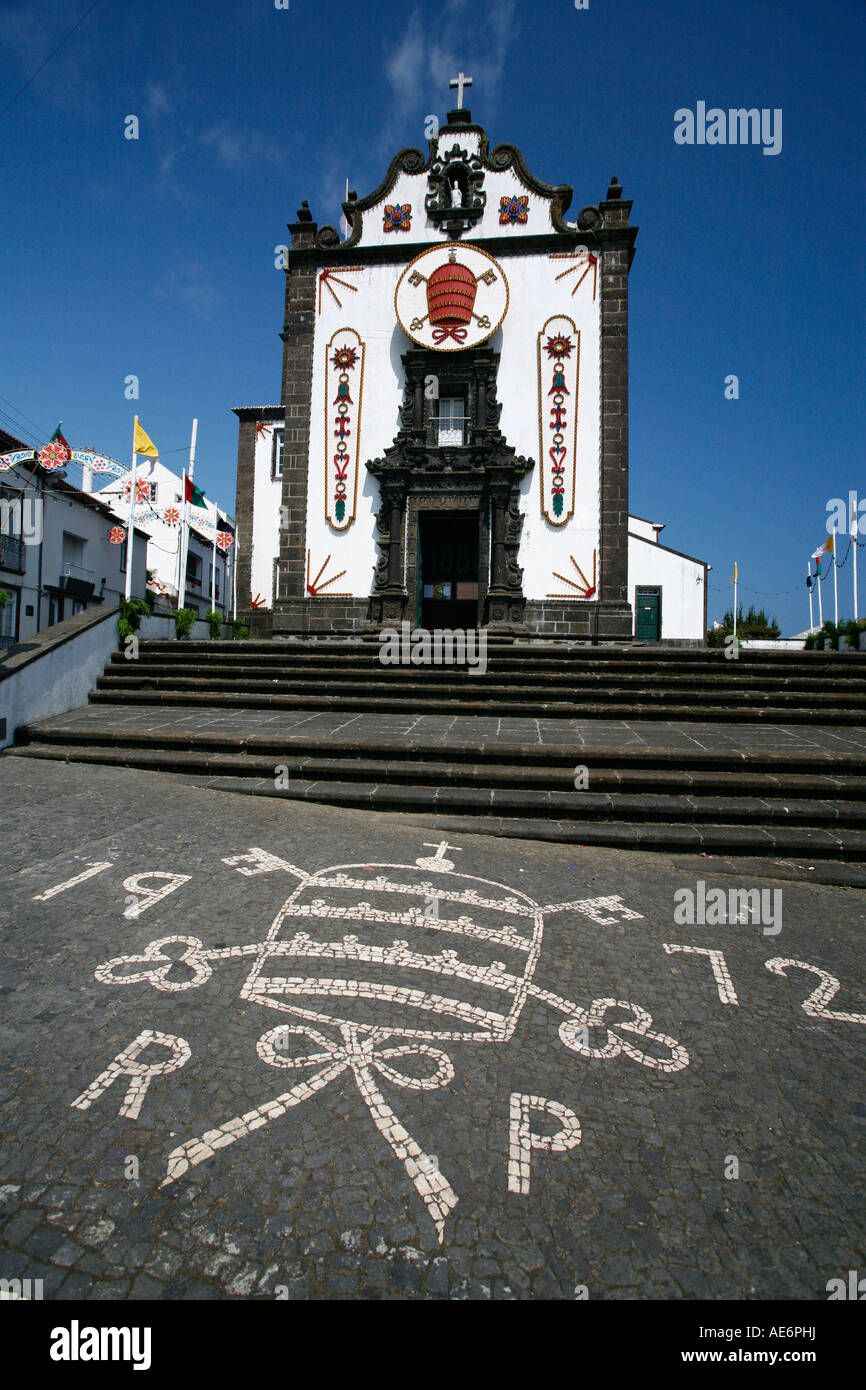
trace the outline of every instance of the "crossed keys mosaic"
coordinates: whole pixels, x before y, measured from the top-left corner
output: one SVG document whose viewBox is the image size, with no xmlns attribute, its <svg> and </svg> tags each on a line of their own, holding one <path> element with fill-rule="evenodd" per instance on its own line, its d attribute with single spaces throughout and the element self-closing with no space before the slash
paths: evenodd
<svg viewBox="0 0 866 1390">
<path fill-rule="evenodd" d="M 563 1048 L 586 1057 L 612 1058 L 622 1054 L 661 1073 L 677 1073 L 689 1064 L 689 1055 L 677 1040 L 652 1030 L 652 1016 L 639 1006 L 613 998 L 595 999 L 585 1008 L 537 984 L 546 916 L 568 910 L 601 927 L 642 917 L 614 896 L 540 905 L 522 891 L 459 871 L 447 852 L 463 852 L 443 841 L 410 863 L 340 864 L 310 873 L 257 848 L 222 861 L 247 876 L 284 871 L 299 880 L 262 939 L 235 946 L 208 947 L 197 935 L 175 934 L 151 941 L 144 951 L 107 960 L 94 971 L 100 984 L 175 993 L 206 987 L 216 969 L 232 961 L 249 960 L 239 998 L 281 1017 L 258 1038 L 255 1051 L 261 1063 L 284 1074 L 286 1084 L 272 1098 L 244 1113 L 223 1119 L 170 1150 L 163 1187 L 306 1102 L 330 1085 L 353 1082 L 387 1150 L 403 1169 L 442 1243 L 447 1219 L 460 1200 L 439 1162 L 418 1144 L 385 1092 L 415 1097 L 450 1085 L 457 1072 L 449 1052 L 455 1045 L 504 1046 L 512 1039 L 528 1001 L 541 1003 L 564 1016 L 557 1033 Z M 531 1149 L 566 1150 L 581 1142 L 578 1116 L 558 1102 L 513 1094 L 508 1167 L 509 1191 L 528 1193 Z M 185 1039 L 147 1031 L 72 1103 L 83 1111 L 122 1073 L 131 1079 L 122 1113 L 136 1117 L 149 1080 L 137 1055 L 150 1042 L 169 1047 L 170 1061 L 150 1069 L 154 1074 L 183 1066 L 190 1051 Z M 529 1118 L 535 1101 L 561 1125 L 555 1134 L 532 1135 Z M 627 1010 L 631 1017 L 608 1029 L 603 1021 L 609 1009 Z"/>
</svg>

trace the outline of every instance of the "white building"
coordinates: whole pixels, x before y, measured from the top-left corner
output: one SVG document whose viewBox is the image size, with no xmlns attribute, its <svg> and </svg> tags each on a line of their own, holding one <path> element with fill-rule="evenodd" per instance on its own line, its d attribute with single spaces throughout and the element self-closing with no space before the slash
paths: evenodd
<svg viewBox="0 0 866 1390">
<path fill-rule="evenodd" d="M 126 579 L 126 545 L 111 542 L 115 525 L 113 513 L 98 496 L 80 491 L 58 473 L 31 461 L 8 465 L 0 458 L 0 587 L 8 597 L 0 613 L 0 650 L 27 639 L 88 607 L 117 604 L 124 595 Z M 144 597 L 146 582 L 146 535 L 136 526 L 136 543 L 133 548 L 133 595 Z M 28 446 L 0 431 L 0 456 L 14 452 L 32 452 Z"/>
<path fill-rule="evenodd" d="M 658 535 L 666 526 L 630 515 L 628 560 L 629 590 L 635 621 L 635 639 L 650 641 L 703 640 L 707 627 L 707 564 L 661 544 Z"/>
<path fill-rule="evenodd" d="M 147 553 L 148 589 L 176 603 L 178 595 L 183 508 L 183 478 L 169 469 L 157 459 L 139 458 L 136 467 L 136 484 L 138 496 L 135 512 L 136 527 L 147 535 Z M 229 517 L 214 503 L 206 499 L 205 508 L 188 505 L 189 541 L 187 551 L 185 597 L 180 606 L 192 608 L 200 617 L 213 608 L 230 619 L 232 606 L 232 566 L 233 526 Z M 129 472 L 122 477 L 113 478 L 94 494 L 110 507 L 114 516 L 125 525 L 128 517 L 131 476 Z"/>
<path fill-rule="evenodd" d="M 254 632 L 369 631 L 404 619 L 426 628 L 483 626 L 514 635 L 703 641 L 706 566 L 658 543 L 658 527 L 628 516 L 628 280 L 637 232 L 616 178 L 602 201 L 565 220 L 573 190 L 538 180 L 513 144 L 490 148 L 485 130 L 458 107 L 423 151 L 400 150 L 377 190 L 342 204 L 349 237 L 315 223 L 305 203 L 289 228 L 281 404 L 235 409 L 240 421 L 237 490 L 239 604 L 257 610 Z"/>
</svg>

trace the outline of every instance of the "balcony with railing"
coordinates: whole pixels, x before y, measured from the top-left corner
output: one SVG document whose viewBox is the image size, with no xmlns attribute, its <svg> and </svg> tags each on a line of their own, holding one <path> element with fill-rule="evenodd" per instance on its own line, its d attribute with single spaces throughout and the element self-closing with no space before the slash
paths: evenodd
<svg viewBox="0 0 866 1390">
<path fill-rule="evenodd" d="M 23 538 L 8 535 L 0 534 L 0 569 L 11 573 L 24 574 L 26 567 L 25 548 Z"/>
<path fill-rule="evenodd" d="M 60 568 L 59 587 L 61 591 L 74 597 L 83 598 L 90 598 L 94 593 L 96 578 L 96 572 L 70 562 L 63 562 Z"/>
<path fill-rule="evenodd" d="M 470 416 L 444 415 L 436 415 L 430 417 L 427 422 L 426 442 L 428 446 L 437 447 L 461 447 L 469 443 L 471 420 Z"/>
</svg>

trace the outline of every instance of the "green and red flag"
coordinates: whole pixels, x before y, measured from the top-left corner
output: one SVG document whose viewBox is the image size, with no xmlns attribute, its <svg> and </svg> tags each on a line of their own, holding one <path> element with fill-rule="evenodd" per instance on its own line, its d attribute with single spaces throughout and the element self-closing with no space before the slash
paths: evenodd
<svg viewBox="0 0 866 1390">
<path fill-rule="evenodd" d="M 195 486 L 191 479 L 185 475 L 184 479 L 185 493 L 185 501 L 190 503 L 196 507 L 207 509 L 204 491 Z"/>
</svg>

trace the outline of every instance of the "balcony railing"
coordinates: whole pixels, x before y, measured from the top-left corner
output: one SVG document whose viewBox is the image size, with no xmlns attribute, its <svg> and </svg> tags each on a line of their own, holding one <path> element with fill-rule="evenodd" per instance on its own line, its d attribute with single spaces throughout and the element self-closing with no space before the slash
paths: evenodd
<svg viewBox="0 0 866 1390">
<path fill-rule="evenodd" d="M 24 542 L 22 538 L 5 535 L 0 535 L 0 568 L 9 572 L 23 574 L 26 567 Z"/>
<path fill-rule="evenodd" d="M 95 583 L 95 571 L 67 562 L 63 562 L 60 573 L 62 578 L 64 577 L 71 578 L 87 582 Z"/>
<path fill-rule="evenodd" d="M 427 435 L 426 442 L 428 446 L 441 447 L 459 447 L 464 445 L 468 439 L 471 420 L 469 416 L 457 417 L 453 416 L 449 417 L 432 416 L 427 423 Z"/>
</svg>

